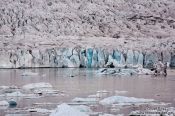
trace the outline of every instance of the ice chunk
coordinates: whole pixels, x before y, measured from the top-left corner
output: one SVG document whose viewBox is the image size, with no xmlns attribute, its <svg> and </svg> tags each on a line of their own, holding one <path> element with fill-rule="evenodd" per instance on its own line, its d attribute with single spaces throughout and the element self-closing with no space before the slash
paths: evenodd
<svg viewBox="0 0 175 116">
<path fill-rule="evenodd" d="M 111 105 L 115 103 L 120 103 L 118 104 L 123 103 L 140 103 L 151 102 L 155 101 L 152 99 L 148 99 L 138 98 L 132 97 L 118 96 L 113 96 L 106 98 L 100 101 L 99 103 L 102 105 Z"/>
<path fill-rule="evenodd" d="M 31 90 L 41 88 L 52 88 L 52 85 L 50 83 L 46 83 L 43 82 L 39 83 L 34 83 L 28 84 L 23 86 L 22 88 L 26 90 Z"/>
<path fill-rule="evenodd" d="M 0 86 L 0 89 L 9 89 L 9 86 Z"/>
<path fill-rule="evenodd" d="M 107 96 L 109 93 L 109 91 L 103 90 L 99 91 L 96 91 L 98 92 L 94 95 L 90 95 L 87 97 L 92 98 L 101 98 Z"/>
<path fill-rule="evenodd" d="M 78 110 L 64 103 L 62 104 L 57 106 L 57 108 L 49 115 L 52 116 L 88 116 L 86 113 L 82 112 L 81 112 Z"/>
<path fill-rule="evenodd" d="M 125 94 L 129 92 L 127 91 L 120 91 L 116 90 L 115 93 L 117 95 L 121 94 Z"/>
<path fill-rule="evenodd" d="M 71 101 L 76 102 L 83 102 L 92 103 L 97 102 L 97 99 L 95 98 L 77 98 L 79 97 L 75 98 Z"/>
<path fill-rule="evenodd" d="M 6 101 L 0 101 L 0 106 L 9 106 L 9 103 Z"/>
<path fill-rule="evenodd" d="M 50 113 L 54 111 L 52 110 L 45 109 L 37 108 L 30 108 L 32 109 L 27 109 L 28 112 L 32 112 L 45 113 Z"/>
<path fill-rule="evenodd" d="M 0 95 L 0 97 L 35 97 L 37 95 L 31 94 L 24 94 L 19 91 L 15 91 L 17 92 L 7 93 Z"/>
<path fill-rule="evenodd" d="M 21 97 L 26 95 L 24 93 L 23 95 L 20 91 L 16 91 L 18 92 L 6 93 L 5 96 L 10 97 Z"/>
</svg>

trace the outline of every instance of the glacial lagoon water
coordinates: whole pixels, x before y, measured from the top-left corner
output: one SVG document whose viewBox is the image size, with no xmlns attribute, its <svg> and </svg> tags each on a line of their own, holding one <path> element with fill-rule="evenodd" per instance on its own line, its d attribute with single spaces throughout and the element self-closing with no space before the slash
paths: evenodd
<svg viewBox="0 0 175 116">
<path fill-rule="evenodd" d="M 127 91 L 126 93 L 122 94 L 123 96 L 141 98 L 149 99 L 153 99 L 159 102 L 170 103 L 168 106 L 160 106 L 163 107 L 168 107 L 170 106 L 175 107 L 175 70 L 168 70 L 168 77 L 162 77 L 160 76 L 156 77 L 149 75 L 139 75 L 127 76 L 107 75 L 103 75 L 97 74 L 97 69 L 72 68 L 36 68 L 34 69 L 0 69 L 0 86 L 16 86 L 20 88 L 24 85 L 32 83 L 44 82 L 49 83 L 53 86 L 53 88 L 62 92 L 59 96 L 46 96 L 38 98 L 25 98 L 17 97 L 13 98 L 17 101 L 17 107 L 13 108 L 5 107 L 7 108 L 0 108 L 0 116 L 12 116 L 9 114 L 19 114 L 14 116 L 20 116 L 24 115 L 31 116 L 49 115 L 49 113 L 38 113 L 34 111 L 24 112 L 28 109 L 33 108 L 42 108 L 46 109 L 51 110 L 55 109 L 58 104 L 65 103 L 70 103 L 73 98 L 77 97 L 81 97 L 85 98 L 90 95 L 96 94 L 96 92 L 104 90 L 108 92 L 108 96 L 112 96 L 116 95 L 116 91 Z M 127 115 L 129 113 L 134 110 L 142 109 L 145 106 L 129 106 L 121 108 L 119 111 L 113 112 L 108 108 L 96 105 L 92 107 L 93 111 L 100 112 L 104 112 L 114 114 L 123 114 Z M 9 98 L 0 98 L 0 101 L 11 99 Z M 29 72 L 32 72 L 31 75 L 24 75 Z M 1 93 L 2 95 L 2 90 Z"/>
</svg>

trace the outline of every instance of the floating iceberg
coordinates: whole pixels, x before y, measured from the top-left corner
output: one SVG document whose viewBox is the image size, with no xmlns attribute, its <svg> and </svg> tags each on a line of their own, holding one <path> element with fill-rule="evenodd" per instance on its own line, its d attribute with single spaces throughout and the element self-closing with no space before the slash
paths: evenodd
<svg viewBox="0 0 175 116">
<path fill-rule="evenodd" d="M 43 82 L 39 83 L 34 83 L 28 84 L 23 86 L 22 88 L 26 90 L 32 90 L 40 88 L 52 88 L 52 85 L 50 83 L 46 83 Z"/>
<path fill-rule="evenodd" d="M 120 91 L 116 90 L 115 93 L 117 95 L 121 94 L 125 94 L 129 92 L 127 91 Z"/>
<path fill-rule="evenodd" d="M 78 110 L 64 103 L 62 104 L 57 106 L 57 108 L 49 115 L 52 116 L 88 116 L 86 113 L 82 112 L 81 112 Z"/>
<path fill-rule="evenodd" d="M 118 103 L 123 105 L 127 104 L 128 106 L 128 104 L 143 103 L 151 102 L 155 101 L 152 99 L 148 99 L 138 98 L 132 97 L 118 96 L 114 96 L 106 98 L 105 98 L 99 102 L 101 105 L 111 105 L 115 103 L 117 104 Z"/>
</svg>

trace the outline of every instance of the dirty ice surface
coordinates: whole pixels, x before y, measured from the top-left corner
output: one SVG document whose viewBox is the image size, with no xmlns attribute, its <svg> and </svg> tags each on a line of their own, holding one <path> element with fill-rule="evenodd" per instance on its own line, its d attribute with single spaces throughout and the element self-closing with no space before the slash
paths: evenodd
<svg viewBox="0 0 175 116">
<path fill-rule="evenodd" d="M 108 75 L 98 74 L 99 69 L 76 69 L 72 68 L 66 69 L 44 68 L 42 69 L 0 69 L 0 115 L 5 116 L 28 116 L 32 115 L 41 116 L 74 116 L 72 115 L 80 116 L 91 116 L 95 115 L 102 116 L 123 116 L 131 114 L 137 114 L 144 111 L 149 108 L 149 110 L 154 110 L 158 107 L 162 108 L 166 108 L 171 111 L 174 111 L 173 107 L 175 107 L 175 95 L 174 91 L 175 89 L 174 80 L 175 74 L 175 70 L 168 70 L 168 77 L 154 77 L 151 75 L 138 75 L 138 74 L 130 76 L 126 75 Z M 10 103 L 13 99 L 18 105 L 12 108 Z M 131 70 L 126 69 L 122 72 L 127 72 Z M 26 71 L 29 75 L 23 75 Z"/>
</svg>

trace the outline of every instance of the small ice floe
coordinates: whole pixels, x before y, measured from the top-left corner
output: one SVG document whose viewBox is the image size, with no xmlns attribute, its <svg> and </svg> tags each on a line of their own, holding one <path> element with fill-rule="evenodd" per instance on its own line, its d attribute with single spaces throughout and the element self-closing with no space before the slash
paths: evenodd
<svg viewBox="0 0 175 116">
<path fill-rule="evenodd" d="M 7 109 L 9 107 L 9 103 L 8 102 L 4 100 L 5 101 L 0 101 L 0 109 L 3 110 Z"/>
<path fill-rule="evenodd" d="M 115 93 L 116 95 L 120 95 L 123 94 L 121 95 L 128 93 L 128 91 L 120 91 L 116 90 Z"/>
<path fill-rule="evenodd" d="M 54 95 L 52 94 L 64 93 L 58 90 L 55 90 L 51 88 L 40 88 L 33 91 L 35 94 L 45 94 L 50 95 L 48 94 Z"/>
<path fill-rule="evenodd" d="M 77 98 L 79 97 L 75 98 L 71 101 L 81 103 L 93 104 L 98 102 L 99 101 L 95 98 Z"/>
<path fill-rule="evenodd" d="M 23 76 L 37 76 L 38 74 L 39 73 L 29 72 L 24 72 L 20 75 Z"/>
<path fill-rule="evenodd" d="M 100 69 L 96 72 L 99 74 L 106 74 L 104 75 L 109 74 L 114 74 L 119 73 L 119 70 L 118 70 L 111 68 L 104 68 Z"/>
<path fill-rule="evenodd" d="M 15 91 L 17 92 L 8 93 L 4 94 L 4 96 L 9 97 L 22 97 L 26 96 L 19 91 Z"/>
<path fill-rule="evenodd" d="M 44 109 L 40 108 L 30 108 L 32 109 L 28 109 L 25 111 L 31 112 L 44 113 L 48 113 L 49 114 L 53 112 L 53 110 Z"/>
<path fill-rule="evenodd" d="M 17 92 L 7 93 L 0 95 L 0 97 L 9 97 L 7 98 L 12 97 L 31 97 L 36 95 L 32 94 L 24 94 L 19 91 L 15 91 Z"/>
<path fill-rule="evenodd" d="M 8 89 L 10 87 L 8 86 L 0 86 L 0 89 Z"/>
<path fill-rule="evenodd" d="M 33 83 L 25 85 L 22 87 L 24 90 L 32 90 L 42 88 L 52 88 L 52 85 L 50 83 L 46 83 L 42 82 L 40 83 Z"/>
<path fill-rule="evenodd" d="M 84 112 L 82 112 L 64 103 L 62 104 L 57 106 L 57 108 L 49 115 L 52 116 L 87 116 L 89 115 Z"/>
<path fill-rule="evenodd" d="M 137 74 L 137 70 L 135 69 L 124 69 L 120 68 L 122 69 L 114 68 L 102 68 L 104 69 L 100 69 L 96 72 L 99 74 L 106 75 L 112 74 L 113 75 L 128 76 L 129 76 Z"/>
<path fill-rule="evenodd" d="M 0 90 L 15 90 L 20 88 L 16 86 L 0 86 Z"/>
<path fill-rule="evenodd" d="M 105 97 L 111 92 L 104 90 L 100 90 L 102 91 L 97 91 L 97 93 L 93 95 L 89 95 L 88 98 L 100 98 Z"/>
<path fill-rule="evenodd" d="M 118 96 L 114 96 L 106 98 L 105 98 L 99 102 L 101 105 L 108 105 L 117 104 L 126 105 L 124 104 L 130 105 L 138 103 L 144 103 L 151 102 L 155 101 L 152 99 L 148 99 L 138 98 L 132 97 Z"/>
<path fill-rule="evenodd" d="M 172 104 L 170 103 L 158 102 L 152 102 L 148 104 L 151 106 L 166 106 Z"/>
<path fill-rule="evenodd" d="M 9 106 L 9 103 L 6 101 L 0 101 L 0 107 L 3 106 Z"/>
</svg>

